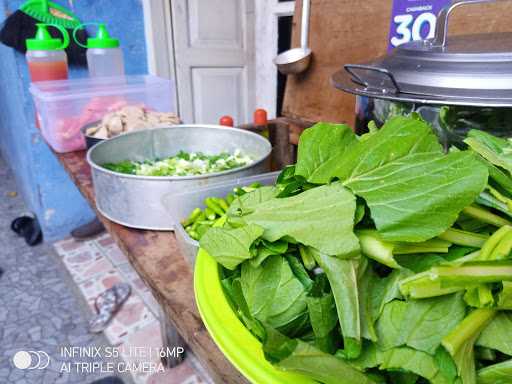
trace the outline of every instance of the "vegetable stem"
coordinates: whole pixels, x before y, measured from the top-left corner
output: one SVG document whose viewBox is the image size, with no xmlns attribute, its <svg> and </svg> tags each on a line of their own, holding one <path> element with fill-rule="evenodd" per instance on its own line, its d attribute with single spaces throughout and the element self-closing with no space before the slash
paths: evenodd
<svg viewBox="0 0 512 384">
<path fill-rule="evenodd" d="M 509 221 L 480 207 L 475 205 L 471 205 L 463 209 L 462 212 L 468 216 L 472 217 L 481 221 L 495 226 L 500 227 L 507 225 L 512 225 L 512 222 Z"/>
<path fill-rule="evenodd" d="M 481 332 L 495 316 L 497 312 L 496 310 L 481 308 L 483 309 L 477 309 L 472 312 L 453 330 L 446 336 L 442 339 L 442 344 L 445 348 L 452 356 L 456 355 L 467 340 L 478 336 Z"/>
<path fill-rule="evenodd" d="M 492 234 L 492 235 L 485 243 L 482 248 L 481 253 L 477 260 L 490 260 L 492 256 L 494 251 L 502 240 L 510 234 L 512 233 L 512 226 L 505 225 Z"/>
<path fill-rule="evenodd" d="M 453 228 L 450 228 L 442 234 L 438 236 L 440 239 L 445 240 L 457 245 L 473 247 L 479 248 L 483 246 L 483 245 L 489 237 L 489 236 L 481 234 L 465 231 Z"/>
</svg>

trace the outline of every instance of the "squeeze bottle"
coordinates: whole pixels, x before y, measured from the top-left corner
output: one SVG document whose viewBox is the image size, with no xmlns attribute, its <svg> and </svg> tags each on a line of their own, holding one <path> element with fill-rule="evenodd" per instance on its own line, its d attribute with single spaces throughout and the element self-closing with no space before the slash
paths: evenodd
<svg viewBox="0 0 512 384">
<path fill-rule="evenodd" d="M 101 23 L 97 24 L 93 23 L 86 23 L 88 24 L 83 24 L 75 29 L 73 34 L 76 43 L 88 49 L 86 53 L 89 73 L 89 77 L 100 77 L 123 76 L 125 75 L 124 66 L 123 53 L 120 47 L 119 40 L 111 37 L 105 25 Z M 97 35 L 93 38 L 88 38 L 85 46 L 76 39 L 76 31 L 86 25 L 98 25 Z"/>
<path fill-rule="evenodd" d="M 64 50 L 69 44 L 69 36 L 66 30 L 59 25 L 51 24 L 36 24 L 37 28 L 35 37 L 31 39 L 26 39 L 26 45 L 27 49 L 26 56 L 31 79 L 32 82 L 52 80 L 62 80 L 68 78 L 68 69 L 67 56 Z M 50 26 L 57 28 L 61 33 L 63 38 L 53 38 L 46 28 Z"/>
</svg>

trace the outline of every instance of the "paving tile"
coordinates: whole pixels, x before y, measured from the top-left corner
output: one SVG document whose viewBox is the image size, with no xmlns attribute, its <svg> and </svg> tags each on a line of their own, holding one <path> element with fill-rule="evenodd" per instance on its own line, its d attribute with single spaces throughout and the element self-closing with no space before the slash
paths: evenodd
<svg viewBox="0 0 512 384">
<path fill-rule="evenodd" d="M 168 368 L 163 372 L 159 372 L 155 373 L 148 378 L 147 384 L 195 384 L 204 383 L 199 376 L 195 370 L 188 361 L 188 359 L 178 366 L 174 368 Z"/>
<path fill-rule="evenodd" d="M 76 374 L 67 376 L 65 382 L 60 373 L 50 369 L 40 370 L 21 370 L 14 367 L 12 360 L 15 353 L 22 350 L 39 350 L 47 352 L 53 361 L 58 359 L 60 346 L 69 344 L 71 340 L 80 342 L 82 346 L 95 346 L 104 345 L 108 342 L 103 335 L 90 335 L 87 331 L 87 319 L 82 308 L 85 304 L 63 262 L 63 258 L 70 257 L 70 266 L 79 262 L 71 258 L 90 248 L 90 244 L 65 240 L 53 246 L 45 243 L 30 247 L 9 228 L 11 220 L 27 211 L 20 196 L 9 195 L 5 193 L 16 190 L 14 177 L 0 158 L 0 225 L 0 243 L 2 247 L 0 254 L 0 266 L 5 271 L 0 280 L 0 384 L 55 384 L 59 379 L 61 383 L 89 384 L 101 376 L 93 373 L 86 376 Z M 65 358 L 67 362 L 72 362 L 73 358 Z M 88 254 L 76 258 L 87 258 Z M 125 382 L 130 384 L 130 379 Z"/>
<path fill-rule="evenodd" d="M 162 347 L 162 341 L 159 323 L 157 321 L 153 321 L 133 332 L 131 332 L 120 347 L 124 361 L 128 364 L 143 366 L 146 367 L 132 375 L 136 383 L 145 384 L 149 377 L 153 374 L 164 371 L 164 366 L 160 359 L 159 353 Z"/>
</svg>

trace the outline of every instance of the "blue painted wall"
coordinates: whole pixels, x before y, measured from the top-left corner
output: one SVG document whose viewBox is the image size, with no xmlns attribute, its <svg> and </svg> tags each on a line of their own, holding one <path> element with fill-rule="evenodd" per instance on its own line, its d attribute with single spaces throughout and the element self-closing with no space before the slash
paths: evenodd
<svg viewBox="0 0 512 384">
<path fill-rule="evenodd" d="M 74 228 L 91 220 L 95 216 L 87 203 L 82 197 L 44 141 L 34 123 L 34 111 L 31 97 L 28 91 L 29 77 L 24 55 L 0 44 L 0 150 L 3 156 L 15 173 L 18 189 L 22 194 L 30 210 L 36 214 L 42 226 L 45 240 L 52 241 L 65 237 Z M 100 21 L 106 23 L 112 36 L 119 38 L 124 52 L 127 75 L 147 73 L 142 4 L 140 0 L 82 0 L 78 1 L 53 0 L 70 9 L 84 22 Z M 21 5 L 23 0 L 0 0 L 0 23 Z M 88 76 L 86 70 L 74 69 L 69 73 L 72 78 Z"/>
</svg>

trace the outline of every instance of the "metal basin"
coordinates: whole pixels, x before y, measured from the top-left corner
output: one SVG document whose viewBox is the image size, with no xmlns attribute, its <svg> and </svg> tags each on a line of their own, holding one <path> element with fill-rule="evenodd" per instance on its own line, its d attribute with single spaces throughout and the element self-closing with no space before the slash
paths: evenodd
<svg viewBox="0 0 512 384">
<path fill-rule="evenodd" d="M 114 222 L 134 228 L 157 230 L 173 230 L 174 224 L 163 206 L 162 199 L 165 194 L 181 193 L 220 182 L 261 173 L 268 171 L 271 146 L 267 139 L 249 131 L 212 125 L 178 125 L 173 127 L 151 129 L 124 134 L 97 144 L 88 151 L 87 160 L 92 169 L 92 175 L 98 211 Z M 233 153 L 238 148 L 255 160 L 251 165 L 223 172 L 194 176 L 178 176 L 166 177 L 130 175 L 113 172 L 102 167 L 102 164 L 119 162 L 125 160 L 143 161 L 149 159 L 163 158 L 176 155 L 180 150 L 191 152 L 200 151 L 211 155 L 225 151 Z"/>
</svg>

